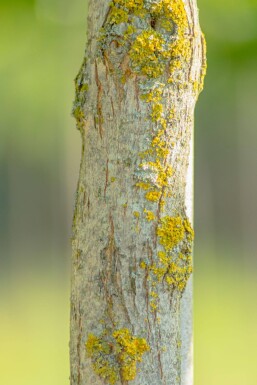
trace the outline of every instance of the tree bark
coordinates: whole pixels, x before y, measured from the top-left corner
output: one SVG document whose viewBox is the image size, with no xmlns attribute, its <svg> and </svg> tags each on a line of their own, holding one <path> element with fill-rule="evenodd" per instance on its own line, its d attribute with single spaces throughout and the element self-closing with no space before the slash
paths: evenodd
<svg viewBox="0 0 257 385">
<path fill-rule="evenodd" d="M 70 341 L 71 385 L 133 384 L 138 385 L 192 385 L 192 251 L 193 233 L 192 226 L 193 124 L 194 106 L 202 87 L 206 67 L 204 38 L 199 26 L 196 0 L 159 0 L 115 0 L 111 3 L 105 0 L 89 1 L 88 36 L 85 58 L 75 82 L 76 94 L 73 112 L 82 137 L 82 155 L 74 214 L 71 301 L 71 336 Z"/>
</svg>

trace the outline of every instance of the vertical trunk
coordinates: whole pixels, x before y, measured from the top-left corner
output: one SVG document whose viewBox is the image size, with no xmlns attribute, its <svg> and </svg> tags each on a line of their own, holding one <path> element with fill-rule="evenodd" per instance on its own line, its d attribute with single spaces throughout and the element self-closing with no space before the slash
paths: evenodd
<svg viewBox="0 0 257 385">
<path fill-rule="evenodd" d="M 198 21 L 198 14 L 195 0 L 115 0 L 111 3 L 105 0 L 97 0 L 89 2 L 88 40 L 85 58 L 76 80 L 76 98 L 73 111 L 82 137 L 82 157 L 74 217 L 71 307 L 71 385 L 126 384 L 131 381 L 136 385 L 192 385 L 192 351 L 191 299 L 192 245 L 193 240 L 192 219 L 192 140 L 194 106 L 202 86 L 205 70 L 205 47 Z"/>
</svg>

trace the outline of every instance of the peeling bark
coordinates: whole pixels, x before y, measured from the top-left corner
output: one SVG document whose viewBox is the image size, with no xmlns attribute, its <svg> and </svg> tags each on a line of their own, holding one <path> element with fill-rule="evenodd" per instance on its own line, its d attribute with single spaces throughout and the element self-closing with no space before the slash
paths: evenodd
<svg viewBox="0 0 257 385">
<path fill-rule="evenodd" d="M 73 243 L 71 303 L 71 334 L 70 341 L 71 385 L 101 385 L 111 383 L 110 372 L 114 373 L 118 385 L 132 383 L 136 385 L 192 385 L 192 299 L 191 252 L 193 236 L 192 224 L 193 124 L 194 106 L 201 90 L 205 71 L 205 42 L 199 26 L 196 0 L 162 0 L 158 9 L 154 8 L 156 3 L 130 0 L 126 3 L 122 0 L 110 4 L 107 0 L 89 1 L 88 42 L 84 61 L 76 80 L 76 99 L 74 105 L 74 114 L 82 139 L 82 155 L 73 223 Z M 143 51 L 137 55 L 137 46 L 149 49 L 145 53 L 155 61 L 155 65 L 144 63 Z M 142 353 L 142 362 L 136 362 L 136 375 L 129 373 L 128 365 Z M 124 330 L 128 330 L 126 347 L 115 336 Z M 107 371 L 96 369 L 98 357 L 103 357 L 107 365 Z M 85 349 L 90 334 L 92 338 L 91 354 Z M 129 356 L 126 349 L 129 344 L 138 350 Z"/>
</svg>

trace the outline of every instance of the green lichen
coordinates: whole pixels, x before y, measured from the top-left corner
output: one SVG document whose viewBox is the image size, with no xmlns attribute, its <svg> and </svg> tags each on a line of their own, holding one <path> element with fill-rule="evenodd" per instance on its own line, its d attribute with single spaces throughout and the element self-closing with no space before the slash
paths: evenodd
<svg viewBox="0 0 257 385">
<path fill-rule="evenodd" d="M 113 385 L 118 381 L 131 381 L 135 379 L 137 372 L 137 362 L 142 361 L 142 355 L 150 349 L 145 339 L 139 337 L 133 336 L 127 328 L 117 329 L 113 331 L 109 330 L 105 330 L 99 337 L 93 334 L 89 334 L 86 344 L 86 350 L 87 354 L 91 359 L 93 368 L 96 374 L 97 374 L 107 382 L 112 385 Z"/>
<path fill-rule="evenodd" d="M 85 58 L 80 69 L 78 74 L 75 80 L 75 91 L 76 89 L 75 100 L 73 106 L 72 114 L 76 120 L 77 127 L 80 131 L 82 129 L 85 123 L 85 119 L 86 119 L 84 111 L 84 107 L 86 100 L 89 87 L 86 76 L 85 71 L 85 67 L 86 69 L 87 62 L 86 58 Z"/>
<path fill-rule="evenodd" d="M 80 105 L 74 105 L 73 112 L 72 110 L 73 115 L 76 120 L 77 127 L 79 130 L 83 128 L 85 121 L 85 115 L 83 109 Z"/>
</svg>

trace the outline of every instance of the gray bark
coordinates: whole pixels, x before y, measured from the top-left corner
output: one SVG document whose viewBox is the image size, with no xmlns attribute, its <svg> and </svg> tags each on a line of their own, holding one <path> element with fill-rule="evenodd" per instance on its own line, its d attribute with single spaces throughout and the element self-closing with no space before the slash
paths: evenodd
<svg viewBox="0 0 257 385">
<path fill-rule="evenodd" d="M 192 385 L 192 280 L 190 259 L 193 235 L 189 223 L 193 221 L 192 193 L 193 175 L 193 119 L 195 102 L 201 89 L 205 70 L 205 53 L 204 40 L 199 27 L 196 0 L 171 0 L 171 10 L 164 4 L 160 11 L 149 11 L 153 1 L 135 3 L 142 13 L 138 15 L 133 6 L 124 7 L 124 1 L 112 6 L 107 0 L 95 0 L 89 2 L 88 37 L 85 59 L 76 80 L 76 99 L 74 105 L 74 113 L 82 138 L 82 155 L 74 214 L 71 301 L 71 334 L 70 341 L 71 385 L 101 385 L 110 383 L 110 379 L 104 369 L 99 373 L 103 358 L 118 375 L 115 381 L 118 385 L 130 382 L 135 385 Z M 129 380 L 124 374 L 124 363 L 115 348 L 125 349 L 113 338 L 113 332 L 128 329 L 132 339 L 143 338 L 150 348 L 143 353 L 141 362 L 136 362 L 136 375 Z M 132 58 L 137 37 L 146 31 L 153 33 L 147 40 L 157 38 L 162 47 L 155 46 L 153 54 L 157 59 L 155 65 L 161 68 L 157 75 L 145 68 L 142 59 L 147 53 L 144 48 L 137 59 Z M 183 5 L 186 17 L 183 28 L 177 25 L 179 18 L 175 13 L 171 24 L 172 28 L 163 27 L 165 21 L 175 5 Z M 85 348 L 91 334 L 103 345 L 107 344 L 107 350 L 93 353 Z M 114 16 L 113 6 L 120 11 L 126 11 L 127 15 L 122 14 L 122 21 Z M 175 51 L 180 41 L 188 47 L 187 53 Z M 128 24 L 134 25 L 135 31 L 124 40 Z M 164 42 L 173 42 L 174 55 Z M 161 105 L 161 111 L 154 116 L 154 109 Z M 159 92 L 160 98 L 154 98 L 153 90 Z M 155 138 L 161 139 L 156 146 L 152 143 Z M 165 254 L 166 262 L 162 262 L 159 256 Z M 178 228 L 178 239 L 175 233 L 174 226 Z M 172 224 L 167 231 L 166 224 Z"/>
</svg>

